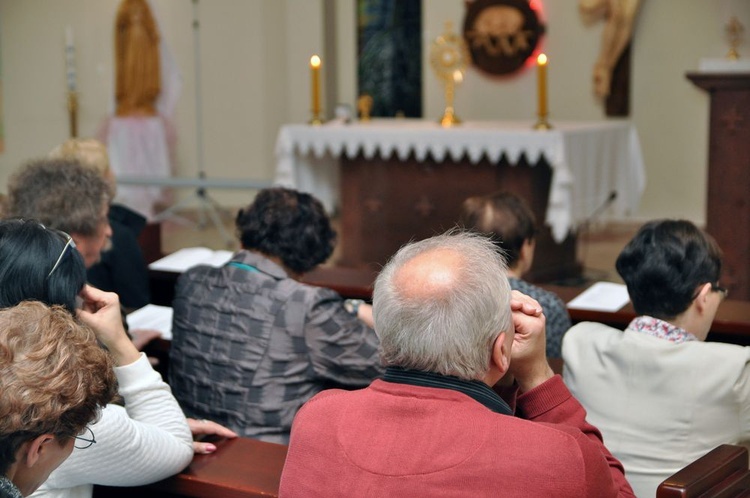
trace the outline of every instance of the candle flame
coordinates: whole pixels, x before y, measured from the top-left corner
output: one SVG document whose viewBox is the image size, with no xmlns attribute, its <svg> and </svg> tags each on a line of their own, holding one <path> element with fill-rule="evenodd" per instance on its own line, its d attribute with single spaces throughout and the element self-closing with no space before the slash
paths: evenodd
<svg viewBox="0 0 750 498">
<path fill-rule="evenodd" d="M 546 65 L 548 60 L 547 56 L 543 53 L 541 53 L 537 58 L 537 63 L 540 65 Z"/>
<path fill-rule="evenodd" d="M 316 68 L 320 67 L 321 63 L 321 58 L 317 55 L 313 55 L 310 59 L 310 65 L 312 68 Z"/>
</svg>

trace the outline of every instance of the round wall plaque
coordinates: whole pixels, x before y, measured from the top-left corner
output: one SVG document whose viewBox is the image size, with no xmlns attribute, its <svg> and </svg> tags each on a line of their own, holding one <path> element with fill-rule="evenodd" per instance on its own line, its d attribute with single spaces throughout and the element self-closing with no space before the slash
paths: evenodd
<svg viewBox="0 0 750 498">
<path fill-rule="evenodd" d="M 469 48 L 473 64 L 481 70 L 491 75 L 507 75 L 517 71 L 523 67 L 526 61 L 534 52 L 545 30 L 537 13 L 527 0 L 475 0 L 467 4 L 463 35 Z"/>
</svg>

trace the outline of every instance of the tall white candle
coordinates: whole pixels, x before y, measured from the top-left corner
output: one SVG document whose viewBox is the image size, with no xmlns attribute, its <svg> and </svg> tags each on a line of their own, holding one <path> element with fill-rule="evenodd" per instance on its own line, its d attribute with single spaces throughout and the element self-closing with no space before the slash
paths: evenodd
<svg viewBox="0 0 750 498">
<path fill-rule="evenodd" d="M 76 92 L 76 79 L 75 56 L 75 48 L 72 26 L 67 26 L 65 30 L 65 52 L 66 72 L 67 88 L 69 92 Z"/>
</svg>

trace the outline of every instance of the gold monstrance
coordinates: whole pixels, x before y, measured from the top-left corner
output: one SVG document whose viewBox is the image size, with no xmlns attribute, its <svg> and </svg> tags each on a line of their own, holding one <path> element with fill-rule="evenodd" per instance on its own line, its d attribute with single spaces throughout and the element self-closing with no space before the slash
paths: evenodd
<svg viewBox="0 0 750 498">
<path fill-rule="evenodd" d="M 454 97 L 456 85 L 461 83 L 470 57 L 468 49 L 463 39 L 452 31 L 452 24 L 446 21 L 444 33 L 436 38 L 431 44 L 430 57 L 430 63 L 437 77 L 442 80 L 445 88 L 446 107 L 440 122 L 443 127 L 450 127 L 461 122 L 454 112 Z"/>
</svg>

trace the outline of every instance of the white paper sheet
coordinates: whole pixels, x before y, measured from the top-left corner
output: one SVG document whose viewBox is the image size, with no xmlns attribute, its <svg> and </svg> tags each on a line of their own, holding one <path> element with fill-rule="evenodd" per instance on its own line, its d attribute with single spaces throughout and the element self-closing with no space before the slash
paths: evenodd
<svg viewBox="0 0 750 498">
<path fill-rule="evenodd" d="M 194 247 L 190 248 L 183 248 L 165 257 L 150 264 L 149 268 L 153 270 L 164 271 L 168 271 L 180 273 L 195 266 L 204 264 L 216 267 L 220 267 L 227 263 L 231 258 L 233 254 L 231 251 L 223 250 L 213 250 L 203 247 Z"/>
<path fill-rule="evenodd" d="M 160 331 L 164 340 L 172 340 L 172 330 L 173 308 L 149 304 L 127 315 L 126 318 L 129 328 L 134 330 L 139 329 L 152 329 Z"/>
<path fill-rule="evenodd" d="M 587 310 L 615 312 L 622 308 L 629 300 L 629 296 L 625 285 L 611 282 L 597 282 L 570 301 L 567 305 L 568 308 L 575 309 L 583 309 Z"/>
</svg>

